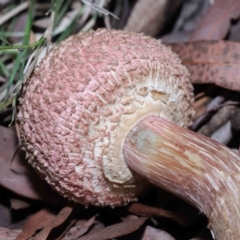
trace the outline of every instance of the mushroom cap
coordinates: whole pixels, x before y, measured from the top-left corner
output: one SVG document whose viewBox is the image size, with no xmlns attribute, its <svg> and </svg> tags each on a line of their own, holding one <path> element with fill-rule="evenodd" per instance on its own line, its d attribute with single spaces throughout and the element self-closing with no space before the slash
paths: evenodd
<svg viewBox="0 0 240 240">
<path fill-rule="evenodd" d="M 190 125 L 194 112 L 192 107 L 193 99 L 192 87 L 187 69 L 181 65 L 180 59 L 158 40 L 136 33 L 101 29 L 69 37 L 54 47 L 35 69 L 32 75 L 24 86 L 19 101 L 19 111 L 17 117 L 20 130 L 21 143 L 30 163 L 51 186 L 64 196 L 83 204 L 104 205 L 112 206 L 125 204 L 136 199 L 138 195 L 143 193 L 145 183 L 129 169 L 124 160 L 122 152 L 125 139 L 130 130 L 141 120 L 148 116 L 160 116 L 183 127 Z"/>
</svg>

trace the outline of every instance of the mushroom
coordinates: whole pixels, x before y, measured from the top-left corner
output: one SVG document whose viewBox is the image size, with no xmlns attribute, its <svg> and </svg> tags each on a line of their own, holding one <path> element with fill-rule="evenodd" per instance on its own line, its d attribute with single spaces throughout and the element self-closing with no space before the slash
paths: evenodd
<svg viewBox="0 0 240 240">
<path fill-rule="evenodd" d="M 138 196 L 145 193 L 150 186 L 149 181 L 172 192 L 197 207 L 209 217 L 210 225 L 219 239 L 235 239 L 240 236 L 239 223 L 239 207 L 239 195 L 235 188 L 238 184 L 239 157 L 227 148 L 207 138 L 183 128 L 190 125 L 194 112 L 192 87 L 187 69 L 181 65 L 180 59 L 158 40 L 136 33 L 101 29 L 69 37 L 51 50 L 39 65 L 23 88 L 19 103 L 19 111 L 17 116 L 20 132 L 20 140 L 29 162 L 52 187 L 64 196 L 79 203 L 103 206 L 114 206 L 126 204 L 131 201 L 136 201 Z"/>
</svg>

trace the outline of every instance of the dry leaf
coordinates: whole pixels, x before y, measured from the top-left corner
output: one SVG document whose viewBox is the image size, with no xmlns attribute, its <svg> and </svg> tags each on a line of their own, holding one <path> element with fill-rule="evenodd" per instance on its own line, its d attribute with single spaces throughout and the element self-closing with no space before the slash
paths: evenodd
<svg viewBox="0 0 240 240">
<path fill-rule="evenodd" d="M 140 239 L 143 240 L 174 240 L 174 239 L 171 235 L 164 231 L 154 228 L 150 226 L 147 226 L 145 230 L 142 238 Z"/>
<path fill-rule="evenodd" d="M 10 229 L 2 227 L 0 227 L 0 239 L 3 240 L 15 240 L 17 236 L 21 230 L 17 229 Z"/>
<path fill-rule="evenodd" d="M 64 240 L 74 240 L 86 233 L 93 224 L 97 216 L 96 214 L 95 216 L 94 216 L 88 220 L 80 220 L 76 223 L 74 227 L 72 227 L 68 233 L 63 239 Z"/>
<path fill-rule="evenodd" d="M 233 137 L 233 133 L 232 131 L 231 124 L 230 120 L 227 122 L 211 135 L 211 139 L 212 139 L 222 144 L 226 145 L 230 142 Z"/>
<path fill-rule="evenodd" d="M 105 240 L 122 236 L 133 232 L 140 228 L 144 223 L 147 219 L 147 218 L 142 217 L 144 218 L 140 218 L 132 220 L 125 221 L 120 223 L 109 226 L 103 229 L 98 231 L 99 232 L 94 232 L 79 238 L 77 239 L 80 240 Z"/>
<path fill-rule="evenodd" d="M 193 119 L 193 123 L 191 127 L 192 130 L 195 131 L 204 124 L 209 121 L 214 113 L 226 99 L 228 95 L 229 91 L 225 89 L 224 89 L 221 91 L 217 90 L 219 95 L 213 98 L 210 97 L 213 92 L 216 91 L 216 87 L 212 85 L 209 85 L 205 91 L 205 97 L 210 100 L 208 101 L 203 101 L 198 103 L 203 105 L 193 109 L 196 111 L 195 115 Z M 195 104 L 194 108 L 196 106 Z"/>
<path fill-rule="evenodd" d="M 25 201 L 17 199 L 9 199 L 10 203 L 11 209 L 18 210 L 30 207 L 30 204 Z"/>
<path fill-rule="evenodd" d="M 145 205 L 140 203 L 133 203 L 127 208 L 129 212 L 133 213 L 140 216 L 151 217 L 163 217 L 171 219 L 183 225 L 190 225 L 191 223 L 181 215 L 176 213 L 172 212 L 162 209 Z"/>
<path fill-rule="evenodd" d="M 20 233 L 16 239 L 17 240 L 23 240 L 28 239 L 34 235 L 36 231 L 48 226 L 54 218 L 56 216 L 52 212 L 47 209 L 42 209 L 30 217 L 28 219 L 25 223 L 21 233 Z"/>
<path fill-rule="evenodd" d="M 0 126 L 0 185 L 21 196 L 27 197 L 32 199 L 43 200 L 56 204 L 57 203 L 61 205 L 65 203 L 64 199 L 50 188 L 44 181 L 40 180 L 39 176 L 38 176 L 28 164 L 22 151 L 17 151 L 14 158 L 14 154 L 17 148 L 18 144 L 16 133 L 13 129 Z"/>
<path fill-rule="evenodd" d="M 231 115 L 238 111 L 239 108 L 237 106 L 233 105 L 229 102 L 229 106 L 228 104 L 227 106 L 228 102 L 225 102 L 226 106 L 221 107 L 218 111 L 211 119 L 211 120 L 201 127 L 198 131 L 198 133 L 200 133 L 206 136 L 210 137 L 215 131 L 221 127 L 230 119 Z"/>
<path fill-rule="evenodd" d="M 62 232 L 56 237 L 53 238 L 56 240 L 62 240 L 63 238 L 66 234 L 67 232 L 68 234 L 69 229 L 76 223 L 76 219 L 74 218 L 73 218 L 65 225 L 64 229 L 59 230 Z"/>
<path fill-rule="evenodd" d="M 218 40 L 222 39 L 226 36 L 228 32 L 230 27 L 230 23 L 231 19 L 235 19 L 239 18 L 240 14 L 240 1 L 238 0 L 215 0 L 214 4 L 211 6 L 205 15 L 193 34 L 190 39 L 190 41 L 207 40 Z"/>
<path fill-rule="evenodd" d="M 198 41 L 200 42 L 181 43 L 169 44 L 173 51 L 177 53 L 181 59 L 183 64 L 188 68 L 191 74 L 191 82 L 194 84 L 204 84 L 211 83 L 231 90 L 240 91 L 240 80 L 239 76 L 240 68 L 240 43 L 233 42 L 227 41 Z"/>
<path fill-rule="evenodd" d="M 135 5 L 127 22 L 124 30 L 128 31 L 141 32 L 147 35 L 151 36 L 155 36 L 159 35 L 160 31 L 167 25 L 168 20 L 172 18 L 180 6 L 183 1 L 181 0 L 176 0 L 173 2 L 170 0 L 139 0 Z M 141 19 L 141 21 L 138 20 Z"/>
<path fill-rule="evenodd" d="M 186 1 L 182 4 L 181 9 L 176 20 L 172 29 L 172 30 L 165 35 L 160 37 L 164 43 L 165 42 L 171 43 L 180 42 L 188 42 L 191 36 L 196 29 L 196 28 L 211 5 L 209 0 L 203 0 L 201 1 Z"/>
<path fill-rule="evenodd" d="M 56 217 L 57 218 L 52 219 L 52 221 L 42 230 L 31 239 L 33 240 L 40 240 L 47 239 L 48 236 L 52 229 L 60 225 L 69 217 L 72 212 L 73 208 L 69 206 L 67 206 L 63 208 Z"/>
</svg>

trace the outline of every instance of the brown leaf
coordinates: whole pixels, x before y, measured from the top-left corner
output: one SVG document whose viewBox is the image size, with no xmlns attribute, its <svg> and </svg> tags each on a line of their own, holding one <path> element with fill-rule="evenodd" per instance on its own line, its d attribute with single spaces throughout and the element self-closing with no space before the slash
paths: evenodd
<svg viewBox="0 0 240 240">
<path fill-rule="evenodd" d="M 69 206 L 67 206 L 63 208 L 56 217 L 57 218 L 52 219 L 52 221 L 42 230 L 31 239 L 34 240 L 40 240 L 47 239 L 48 236 L 52 229 L 60 225 L 65 222 L 65 220 L 69 217 L 72 212 L 73 208 Z"/>
<path fill-rule="evenodd" d="M 173 4 L 170 0 L 138 0 L 133 9 L 123 30 L 129 31 L 140 32 L 150 36 L 157 36 L 165 26 L 168 21 L 174 16 L 176 12 L 179 8 L 183 1 L 184 0 L 175 0 Z M 141 19 L 141 21 L 138 20 Z"/>
<path fill-rule="evenodd" d="M 233 105 L 233 103 L 229 101 L 226 101 L 222 107 L 219 106 L 219 110 L 214 114 L 212 118 L 198 130 L 198 133 L 200 133 L 203 135 L 210 137 L 212 136 L 212 134 L 220 128 L 225 124 L 226 124 L 231 117 L 231 115 L 238 111 L 239 109 L 239 107 L 235 105 Z M 227 136 L 223 137 L 225 138 Z M 225 135 L 227 134 L 223 134 Z"/>
<path fill-rule="evenodd" d="M 30 207 L 30 204 L 25 201 L 17 199 L 15 199 L 11 198 L 10 200 L 9 198 L 11 209 L 18 210 Z"/>
<path fill-rule="evenodd" d="M 18 150 L 15 156 L 14 155 L 17 148 L 18 144 L 16 133 L 13 129 L 0 126 L 0 185 L 19 195 L 32 199 L 43 200 L 56 204 L 64 204 L 66 201 L 55 192 L 51 190 L 50 186 L 39 178 L 39 177 L 28 164 L 22 151 Z"/>
<path fill-rule="evenodd" d="M 21 230 L 17 229 L 10 229 L 2 227 L 0 227 L 0 239 L 3 240 L 15 240 L 17 235 L 18 235 Z"/>
<path fill-rule="evenodd" d="M 150 217 L 163 217 L 171 219 L 183 225 L 189 225 L 192 223 L 188 221 L 188 220 L 184 218 L 184 216 L 173 212 L 158 208 L 149 206 L 139 203 L 133 203 L 127 208 L 129 212 L 133 213 L 139 216 Z"/>
<path fill-rule="evenodd" d="M 79 220 L 74 227 L 72 227 L 67 235 L 67 236 L 64 237 L 63 240 L 72 240 L 76 239 L 86 233 L 93 224 L 97 216 L 96 214 L 95 216 L 94 216 L 88 220 Z"/>
<path fill-rule="evenodd" d="M 136 219 L 125 221 L 120 223 L 109 226 L 103 229 L 98 231 L 99 232 L 94 232 L 79 238 L 77 239 L 80 240 L 105 240 L 122 236 L 133 232 L 140 228 L 144 223 L 144 222 L 148 219 L 144 217 Z"/>
<path fill-rule="evenodd" d="M 192 35 L 190 39 L 190 41 L 206 40 L 218 40 L 222 39 L 226 36 L 228 32 L 230 27 L 230 23 L 231 19 L 235 19 L 239 18 L 240 14 L 240 1 L 238 0 L 215 0 L 214 4 L 211 6 L 203 18 L 196 30 Z"/>
<path fill-rule="evenodd" d="M 73 218 L 65 225 L 64 229 L 61 229 L 61 233 L 59 234 L 57 234 L 59 235 L 53 238 L 56 240 L 62 240 L 63 238 L 66 234 L 67 232 L 68 234 L 69 229 L 76 223 L 76 219 L 74 218 Z"/>
<path fill-rule="evenodd" d="M 28 219 L 25 223 L 22 231 L 18 236 L 16 240 L 23 240 L 28 239 L 34 235 L 36 231 L 48 226 L 54 218 L 55 216 L 55 214 L 54 214 L 47 209 L 42 209 L 30 217 Z"/>
<path fill-rule="evenodd" d="M 204 84 L 211 83 L 231 90 L 240 91 L 240 80 L 239 75 L 240 67 L 240 43 L 233 42 L 227 41 L 198 41 L 200 42 L 181 43 L 169 44 L 173 51 L 177 53 L 181 59 L 183 64 L 188 68 L 191 74 L 191 82 L 194 84 Z"/>
</svg>

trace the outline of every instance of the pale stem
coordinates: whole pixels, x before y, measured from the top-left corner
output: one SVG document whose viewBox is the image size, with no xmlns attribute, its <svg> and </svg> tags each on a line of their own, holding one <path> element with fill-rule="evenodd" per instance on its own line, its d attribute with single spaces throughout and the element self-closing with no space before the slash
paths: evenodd
<svg viewBox="0 0 240 240">
<path fill-rule="evenodd" d="M 221 240 L 233 240 L 240 239 L 240 186 L 239 182 L 240 178 L 240 157 L 228 148 L 209 138 L 178 126 L 158 117 L 148 117 L 137 124 L 128 135 L 123 150 L 126 163 L 132 170 L 157 186 L 175 194 L 196 207 L 205 214 L 209 219 L 209 226 L 214 232 L 216 239 Z"/>
</svg>

